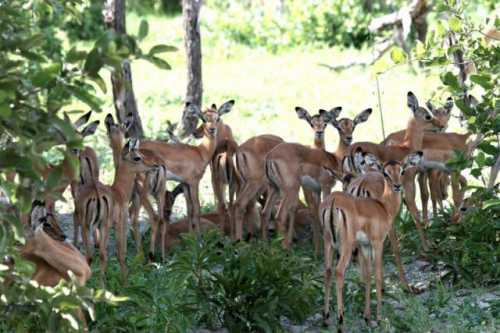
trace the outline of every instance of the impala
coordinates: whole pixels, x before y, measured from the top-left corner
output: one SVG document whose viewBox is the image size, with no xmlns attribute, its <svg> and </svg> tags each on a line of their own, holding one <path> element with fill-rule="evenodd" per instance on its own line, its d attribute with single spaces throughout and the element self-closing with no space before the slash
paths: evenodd
<svg viewBox="0 0 500 333">
<path fill-rule="evenodd" d="M 316 139 L 315 146 L 311 148 L 295 143 L 282 143 L 272 150 L 266 157 L 266 174 L 271 187 L 264 210 L 264 220 L 263 225 L 265 229 L 270 218 L 270 212 L 280 192 L 282 197 L 278 213 L 278 227 L 285 236 L 284 245 L 289 248 L 294 232 L 295 211 L 298 203 L 298 188 L 303 187 L 307 203 L 315 218 L 313 225 L 313 237 L 316 254 L 320 249 L 320 231 L 318 209 L 321 196 L 325 197 L 331 190 L 336 179 L 340 178 L 341 170 L 339 157 L 324 150 L 324 145 Z M 352 120 L 344 118 L 336 120 L 342 108 L 338 107 L 328 111 L 320 110 L 317 118 L 326 122 L 331 122 L 339 132 L 340 139 L 336 154 L 342 155 L 352 140 L 352 134 L 356 126 L 360 123 L 366 121 L 372 112 L 371 109 L 364 110 Z M 303 114 L 305 119 L 312 119 L 304 109 L 299 107 L 295 109 L 299 115 Z M 329 170 L 323 173 L 322 170 Z M 310 121 L 312 127 L 316 129 Z"/>
<path fill-rule="evenodd" d="M 200 213 L 199 190 L 199 184 L 202 177 L 216 150 L 218 134 L 218 126 L 221 120 L 221 116 L 231 111 L 234 104 L 234 100 L 230 100 L 219 107 L 219 109 L 210 108 L 203 112 L 195 105 L 191 103 L 186 103 L 186 108 L 185 113 L 191 117 L 198 117 L 204 124 L 203 128 L 204 138 L 200 145 L 195 146 L 179 143 L 173 144 L 157 141 L 143 141 L 141 144 L 141 149 L 145 149 L 155 153 L 161 160 L 161 165 L 165 170 L 165 175 L 167 180 L 173 180 L 183 184 L 187 204 L 188 218 L 190 222 L 190 231 L 194 227 L 197 233 L 200 231 L 199 227 Z"/>
<path fill-rule="evenodd" d="M 74 217 L 79 220 L 79 224 L 82 225 L 82 237 L 86 247 L 87 260 L 91 261 L 91 250 L 88 232 L 94 230 L 97 226 L 100 231 L 99 247 L 100 253 L 101 278 L 103 283 L 107 265 L 107 245 L 109 234 L 109 228 L 114 224 L 117 244 L 117 252 L 123 281 L 125 284 L 127 275 L 126 258 L 126 244 L 128 205 L 130 201 L 134 184 L 135 174 L 139 172 L 146 172 L 157 167 L 156 165 L 148 165 L 143 156 L 139 150 L 139 141 L 136 139 L 130 139 L 122 149 L 115 173 L 113 184 L 110 186 L 100 184 L 86 185 L 81 187 L 75 202 L 76 204 Z"/>
<path fill-rule="evenodd" d="M 325 291 L 324 318 L 325 324 L 330 324 L 330 289 L 332 274 L 333 249 L 337 248 L 340 255 L 336 268 L 336 282 L 337 308 L 339 329 L 343 330 L 344 309 L 343 296 L 344 275 L 354 249 L 359 247 L 361 273 L 365 283 L 365 305 L 364 316 L 366 321 L 370 319 L 370 308 L 371 276 L 370 272 L 372 253 L 375 261 L 375 274 L 377 298 L 377 320 L 381 319 L 382 286 L 383 278 L 382 264 L 383 244 L 385 238 L 392 228 L 393 220 L 398 213 L 401 201 L 400 193 L 402 186 L 402 176 L 407 168 L 417 166 L 420 162 L 423 152 L 408 154 L 403 163 L 392 161 L 386 162 L 383 167 L 384 187 L 382 196 L 377 199 L 372 198 L 354 197 L 349 194 L 341 192 L 333 192 L 322 203 L 320 209 L 321 222 L 323 230 L 325 253 Z"/>
</svg>

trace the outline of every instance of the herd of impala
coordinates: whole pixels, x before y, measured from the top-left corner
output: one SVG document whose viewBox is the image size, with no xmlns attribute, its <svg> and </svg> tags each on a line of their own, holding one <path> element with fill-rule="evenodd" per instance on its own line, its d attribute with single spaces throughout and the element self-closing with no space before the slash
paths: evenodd
<svg viewBox="0 0 500 333">
<path fill-rule="evenodd" d="M 406 129 L 391 134 L 381 143 L 353 142 L 353 133 L 372 115 L 372 109 L 366 109 L 353 118 L 339 118 L 342 108 L 338 107 L 312 115 L 302 107 L 295 107 L 296 115 L 308 124 L 314 134 L 314 143 L 310 145 L 288 142 L 275 135 L 267 134 L 255 136 L 240 144 L 235 141 L 230 127 L 220 118 L 232 110 L 235 101 L 231 100 L 218 107 L 214 104 L 204 112 L 194 104 L 186 103 L 182 119 L 184 134 L 203 139 L 198 146 L 180 143 L 170 127 L 171 141 L 125 140 L 125 134 L 132 123 L 127 120 L 120 124 L 115 122 L 112 115 L 106 115 L 105 125 L 113 155 L 115 174 L 112 186 L 99 182 L 99 168 L 95 151 L 89 147 L 74 152 L 80 160 L 79 179 L 72 171 L 70 159 L 63 161 L 66 184 L 55 190 L 62 193 L 69 184 L 75 205 L 73 242 L 77 243 L 81 236 L 85 249 L 86 258 L 66 238 L 54 218 L 54 203 L 51 196 L 34 202 L 31 215 L 23 218 L 29 232 L 28 242 L 22 250 L 23 255 L 36 264 L 35 280 L 44 285 L 56 285 L 60 279 L 69 279 L 68 270 L 73 273 L 81 285 L 89 279 L 93 248 L 91 238 L 99 249 L 101 278 L 103 283 L 108 259 L 108 241 L 110 226 L 115 228 L 117 254 L 124 282 L 127 278 L 126 249 L 129 216 L 138 250 L 142 248 L 138 219 L 140 208 L 145 207 L 151 225 L 150 260 L 159 246 L 162 257 L 183 232 L 194 231 L 198 233 L 207 228 L 218 227 L 236 241 L 253 236 L 255 229 L 260 229 L 261 237 L 265 239 L 272 223 L 283 237 L 283 246 L 289 249 L 294 238 L 296 221 L 299 227 L 311 223 L 315 253 L 320 254 L 322 235 L 325 261 L 325 287 L 324 322 L 330 324 L 330 297 L 333 251 L 337 251 L 336 281 L 337 309 L 339 329 L 343 327 L 343 293 L 344 275 L 353 255 L 357 255 L 362 277 L 366 285 L 364 318 L 370 319 L 370 292 L 372 259 L 375 272 L 377 303 L 376 319 L 380 319 L 381 311 L 383 272 L 383 243 L 388 234 L 403 287 L 411 291 L 400 260 L 398 238 L 393 227 L 393 221 L 400 211 L 402 189 L 405 203 L 413 217 L 424 251 L 429 247 L 423 228 L 428 221 L 427 202 L 430 194 L 434 215 L 446 199 L 447 187 L 451 181 L 454 205 L 453 221 L 457 222 L 464 209 L 463 201 L 465 178 L 446 169 L 445 163 L 457 149 L 469 154 L 475 144 L 468 142 L 470 134 L 444 133 L 454 104 L 450 97 L 440 108 L 428 102 L 423 107 L 412 92 L 408 92 L 407 100 L 410 116 Z M 217 207 L 214 213 L 200 214 L 199 184 L 209 164 Z M 170 215 L 176 196 L 182 193 L 186 196 L 187 218 L 170 224 Z M 325 129 L 330 123 L 340 135 L 336 152 L 325 151 Z M 82 137 L 93 134 L 100 122 L 95 121 L 80 130 L 90 119 L 90 111 L 73 124 Z M 419 182 L 423 209 L 420 215 L 415 200 L 415 177 Z M 166 180 L 179 183 L 173 191 L 166 190 Z M 343 191 L 331 191 L 336 183 L 342 184 Z M 299 199 L 299 189 L 303 190 L 306 206 Z M 48 169 L 41 173 L 47 178 L 52 170 Z M 150 201 L 151 196 L 156 202 L 156 210 Z"/>
</svg>

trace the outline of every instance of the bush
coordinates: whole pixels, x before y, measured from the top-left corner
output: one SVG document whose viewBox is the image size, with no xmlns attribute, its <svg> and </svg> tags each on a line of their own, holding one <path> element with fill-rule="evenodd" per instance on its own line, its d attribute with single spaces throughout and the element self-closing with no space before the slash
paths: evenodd
<svg viewBox="0 0 500 333">
<path fill-rule="evenodd" d="M 321 283 L 317 268 L 310 259 L 283 250 L 279 242 L 268 243 L 260 242 L 251 244 L 245 243 L 234 243 L 221 237 L 217 231 L 211 231 L 198 238 L 194 235 L 187 235 L 173 257 L 170 265 L 172 276 L 186 292 L 182 301 L 182 312 L 193 314 L 200 325 L 206 325 L 211 328 L 223 326 L 234 332 L 266 331 L 273 332 L 280 329 L 280 316 L 284 316 L 294 321 L 302 321 L 312 313 L 320 297 Z"/>
<path fill-rule="evenodd" d="M 368 25 L 373 17 L 397 10 L 403 1 L 395 0 L 374 3 L 371 10 L 364 9 L 365 0 L 342 0 L 338 1 L 296 0 L 285 1 L 281 15 L 275 6 L 261 6 L 248 1 L 236 1 L 214 0 L 208 2 L 207 6 L 215 11 L 209 17 L 207 28 L 216 31 L 223 31 L 227 38 L 240 43 L 254 47 L 262 46 L 274 52 L 284 48 L 310 44 L 353 46 L 359 48 L 371 41 Z"/>
</svg>

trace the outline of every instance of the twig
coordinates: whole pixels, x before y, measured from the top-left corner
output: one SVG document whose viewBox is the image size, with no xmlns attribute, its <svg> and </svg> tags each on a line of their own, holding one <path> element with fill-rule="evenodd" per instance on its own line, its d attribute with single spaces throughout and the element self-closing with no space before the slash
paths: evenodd
<svg viewBox="0 0 500 333">
<path fill-rule="evenodd" d="M 385 132 L 384 120 L 383 116 L 383 112 L 382 107 L 380 90 L 379 81 L 379 76 L 380 75 L 376 74 L 376 81 L 377 93 L 378 103 L 380 114 L 381 125 L 382 129 L 383 139 L 384 141 L 386 139 Z"/>
</svg>

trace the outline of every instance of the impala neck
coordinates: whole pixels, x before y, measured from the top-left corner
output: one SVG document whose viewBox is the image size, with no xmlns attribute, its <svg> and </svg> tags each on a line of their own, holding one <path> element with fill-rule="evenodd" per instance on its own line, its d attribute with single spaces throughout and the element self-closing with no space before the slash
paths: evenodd
<svg viewBox="0 0 500 333">
<path fill-rule="evenodd" d="M 123 146 L 123 141 L 118 142 L 114 140 L 111 140 L 110 142 L 111 150 L 112 148 L 113 159 L 115 170 L 117 170 L 120 164 L 121 157 L 121 153 Z"/>
<path fill-rule="evenodd" d="M 207 163 L 211 160 L 215 152 L 217 144 L 218 133 L 214 136 L 216 137 L 212 137 L 210 136 L 205 134 L 203 140 L 200 145 L 198 145 L 199 150 L 202 156 L 204 161 Z"/>
<path fill-rule="evenodd" d="M 324 132 L 320 134 L 316 133 L 314 135 L 314 143 L 313 147 L 319 149 L 325 149 L 324 134 Z"/>
<path fill-rule="evenodd" d="M 384 182 L 384 191 L 381 200 L 380 200 L 387 212 L 390 217 L 390 224 L 398 213 L 400 208 L 401 202 L 401 193 L 394 192 L 391 184 L 386 180 Z"/>
<path fill-rule="evenodd" d="M 423 129 L 416 119 L 412 118 L 408 123 L 407 129 L 405 134 L 404 143 L 402 143 L 412 150 L 421 150 L 422 148 L 424 133 Z"/>
<path fill-rule="evenodd" d="M 124 163 L 120 163 L 118 167 L 115 172 L 115 176 L 112 188 L 114 192 L 118 193 L 120 197 L 125 202 L 129 202 L 133 189 L 135 177 L 136 172 L 131 171 L 129 167 Z"/>
<path fill-rule="evenodd" d="M 340 138 L 335 154 L 339 160 L 343 160 L 342 159 L 346 153 L 346 152 L 349 147 L 349 145 L 345 144 L 343 140 L 341 139 Z"/>
</svg>

